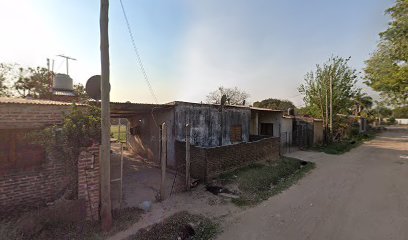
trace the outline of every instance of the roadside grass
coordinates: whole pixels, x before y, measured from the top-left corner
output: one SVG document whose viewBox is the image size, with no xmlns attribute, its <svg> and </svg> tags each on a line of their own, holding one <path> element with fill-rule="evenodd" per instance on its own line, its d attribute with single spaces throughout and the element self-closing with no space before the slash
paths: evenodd
<svg viewBox="0 0 408 240">
<path fill-rule="evenodd" d="M 140 230 L 135 234 L 129 237 L 128 240 L 153 240 L 182 239 L 201 240 L 205 240 L 214 239 L 219 231 L 219 225 L 213 222 L 209 219 L 201 215 L 191 214 L 185 211 L 183 211 L 174 214 L 161 222 L 155 224 L 150 227 Z"/>
<path fill-rule="evenodd" d="M 357 147 L 363 143 L 363 142 L 368 141 L 374 139 L 376 135 L 375 132 L 367 132 L 369 133 L 361 134 L 352 137 L 349 139 L 343 140 L 339 142 L 332 143 L 324 146 L 318 146 L 312 147 L 312 150 L 320 151 L 329 154 L 342 154 L 349 151 L 354 148 Z"/>
<path fill-rule="evenodd" d="M 225 184 L 230 183 L 237 183 L 239 191 L 241 192 L 240 197 L 236 199 L 232 199 L 232 202 L 238 206 L 249 206 L 254 205 L 266 200 L 272 196 L 280 193 L 294 184 L 308 172 L 315 167 L 315 164 L 311 162 L 307 162 L 292 158 L 284 157 L 274 163 L 269 165 L 255 164 L 237 170 L 233 172 L 221 175 L 218 179 Z"/>
<path fill-rule="evenodd" d="M 84 239 L 95 240 L 104 239 L 118 232 L 125 230 L 140 219 L 142 212 L 140 209 L 134 208 L 127 208 L 125 209 L 113 211 L 113 224 L 112 229 L 108 232 L 102 232 L 100 228 L 100 223 L 98 222 L 84 221 L 79 223 L 69 222 L 60 219 L 56 220 L 48 217 L 37 216 L 33 219 L 32 223 L 27 229 L 27 224 L 21 224 L 22 220 L 26 221 L 26 215 L 16 218 L 11 218 L 0 221 L 0 239 L 13 239 L 17 240 L 36 239 L 46 240 L 61 239 Z"/>
<path fill-rule="evenodd" d="M 111 125 L 111 136 L 116 139 L 118 139 L 120 136 L 120 141 L 122 142 L 126 142 L 126 125 L 121 125 L 120 129 L 121 131 L 119 137 L 119 125 Z"/>
</svg>

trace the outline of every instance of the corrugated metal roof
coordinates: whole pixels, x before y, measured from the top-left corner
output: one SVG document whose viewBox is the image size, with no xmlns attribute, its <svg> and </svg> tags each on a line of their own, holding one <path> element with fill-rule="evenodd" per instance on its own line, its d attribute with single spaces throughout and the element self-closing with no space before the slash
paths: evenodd
<svg viewBox="0 0 408 240">
<path fill-rule="evenodd" d="M 72 91 L 55 90 L 54 90 L 53 91 L 53 95 L 62 96 L 75 96 L 75 93 Z"/>
<path fill-rule="evenodd" d="M 15 98 L 1 97 L 0 98 L 0 104 L 24 104 L 43 105 L 71 105 L 73 104 L 68 102 L 54 101 L 50 100 L 34 99 Z M 76 104 L 79 105 L 85 105 L 83 104 Z"/>
<path fill-rule="evenodd" d="M 251 110 L 267 111 L 274 112 L 284 112 L 284 110 L 279 110 L 264 108 L 254 107 L 250 107 Z"/>
</svg>

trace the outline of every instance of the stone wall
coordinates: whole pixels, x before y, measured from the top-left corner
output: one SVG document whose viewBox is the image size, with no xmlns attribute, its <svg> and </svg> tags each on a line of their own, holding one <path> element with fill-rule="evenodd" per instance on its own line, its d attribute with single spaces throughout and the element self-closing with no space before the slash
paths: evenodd
<svg viewBox="0 0 408 240">
<path fill-rule="evenodd" d="M 242 143 L 218 147 L 204 148 L 203 147 L 191 146 L 191 177 L 207 181 L 218 176 L 223 173 L 232 171 L 250 164 L 258 162 L 275 161 L 279 159 L 280 153 L 279 151 L 280 139 L 274 137 L 270 138 L 265 138 L 254 142 Z M 176 147 L 176 154 L 179 166 L 185 164 L 185 142 L 177 142 Z"/>
</svg>

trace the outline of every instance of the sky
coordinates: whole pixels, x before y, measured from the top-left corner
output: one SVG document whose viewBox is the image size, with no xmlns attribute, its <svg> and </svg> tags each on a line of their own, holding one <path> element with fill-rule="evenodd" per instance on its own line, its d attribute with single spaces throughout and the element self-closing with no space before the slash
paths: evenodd
<svg viewBox="0 0 408 240">
<path fill-rule="evenodd" d="M 390 18 L 383 13 L 394 3 L 389 0 L 198 0 L 122 0 L 129 19 L 131 29 L 148 77 L 160 104 L 177 100 L 197 102 L 205 101 L 207 94 L 220 86 L 241 88 L 250 94 L 249 103 L 268 98 L 278 98 L 292 100 L 298 107 L 303 105 L 302 97 L 296 88 L 304 81 L 304 75 L 333 56 L 351 57 L 350 65 L 360 71 L 364 68 L 364 62 L 376 48 L 379 38 L 378 33 L 386 29 Z M 99 22 L 100 0 L 0 0 L 0 21 L 2 25 L 0 39 L 0 62 L 20 64 L 24 66 L 46 66 L 46 58 L 54 59 L 54 71 L 65 73 L 65 62 L 57 54 L 64 54 L 78 60 L 69 62 L 69 73 L 75 83 L 85 84 L 88 78 L 100 73 Z M 110 0 L 109 16 L 111 100 L 121 102 L 129 101 L 134 102 L 153 103 L 154 99 L 140 69 L 132 46 L 119 0 Z M 362 83 L 362 72 L 360 85 L 372 96 L 378 96 Z"/>
</svg>

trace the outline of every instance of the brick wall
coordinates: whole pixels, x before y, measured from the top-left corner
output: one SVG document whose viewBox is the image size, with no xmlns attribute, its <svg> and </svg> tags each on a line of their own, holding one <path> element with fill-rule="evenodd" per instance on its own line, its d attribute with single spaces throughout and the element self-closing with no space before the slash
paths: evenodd
<svg viewBox="0 0 408 240">
<path fill-rule="evenodd" d="M 96 145 L 83 150 L 80 155 L 78 161 L 78 199 L 84 199 L 86 203 L 86 212 L 87 220 L 99 220 L 100 191 L 100 182 L 99 159 L 99 145 Z"/>
<path fill-rule="evenodd" d="M 224 146 L 218 147 L 206 148 L 191 146 L 191 177 L 207 181 L 225 172 L 229 172 L 256 162 L 275 161 L 279 159 L 280 152 L 279 151 L 280 139 L 273 137 L 271 138 L 265 138 L 257 141 Z M 176 142 L 176 155 L 179 165 L 185 162 L 185 142 Z"/>
<path fill-rule="evenodd" d="M 17 104 L 9 103 L 5 104 L 3 102 L 0 106 L 0 129 L 38 128 L 40 128 L 56 124 L 62 123 L 63 116 L 63 112 L 67 112 L 71 109 L 71 105 L 50 105 L 28 104 Z"/>
<path fill-rule="evenodd" d="M 7 172 L 0 176 L 0 212 L 7 212 L 16 208 L 34 208 L 45 205 L 45 203 L 55 200 L 64 188 L 68 182 L 68 180 L 65 176 L 64 172 L 63 163 L 57 159 L 50 157 L 41 165 L 27 169 L 20 169 L 7 171 Z"/>
</svg>

